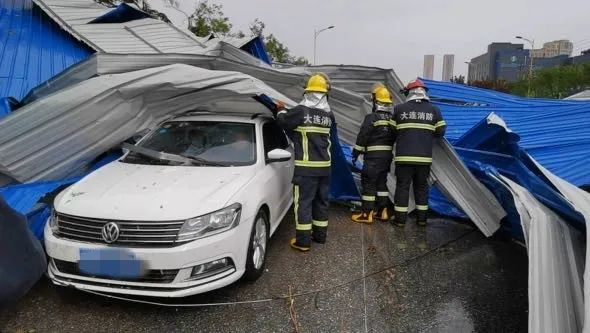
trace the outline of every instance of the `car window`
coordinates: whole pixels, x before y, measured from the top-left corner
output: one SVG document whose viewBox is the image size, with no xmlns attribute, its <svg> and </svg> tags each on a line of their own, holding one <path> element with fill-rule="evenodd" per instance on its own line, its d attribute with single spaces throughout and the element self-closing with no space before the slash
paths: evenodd
<svg viewBox="0 0 590 333">
<path fill-rule="evenodd" d="M 274 121 L 269 121 L 263 125 L 263 137 L 265 156 L 269 152 L 274 149 L 285 149 L 289 147 L 289 143 L 287 138 L 282 128 Z"/>
<path fill-rule="evenodd" d="M 228 165 L 250 165 L 256 163 L 256 151 L 255 128 L 254 124 L 233 122 L 197 121 L 171 121 L 164 124 L 138 145 L 156 151 L 206 160 L 212 162 L 222 163 Z"/>
</svg>

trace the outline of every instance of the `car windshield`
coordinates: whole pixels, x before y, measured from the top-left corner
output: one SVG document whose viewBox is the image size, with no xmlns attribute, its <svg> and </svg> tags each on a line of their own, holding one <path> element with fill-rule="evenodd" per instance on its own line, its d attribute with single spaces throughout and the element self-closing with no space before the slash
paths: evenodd
<svg viewBox="0 0 590 333">
<path fill-rule="evenodd" d="M 145 139 L 138 146 L 152 151 L 186 157 L 193 160 L 192 165 L 207 165 L 240 166 L 253 164 L 256 159 L 256 150 L 254 130 L 254 124 L 231 122 L 199 121 L 171 121 L 164 124 Z M 175 163 L 167 159 L 160 159 L 133 150 L 124 162 L 138 163 L 142 161 L 157 160 L 157 163 Z"/>
</svg>

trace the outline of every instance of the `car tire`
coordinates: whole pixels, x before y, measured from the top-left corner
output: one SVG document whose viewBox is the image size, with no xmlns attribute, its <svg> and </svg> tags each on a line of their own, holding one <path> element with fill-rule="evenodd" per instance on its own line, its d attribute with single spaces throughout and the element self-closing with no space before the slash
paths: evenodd
<svg viewBox="0 0 590 333">
<path fill-rule="evenodd" d="M 269 233 L 269 226 L 268 217 L 265 211 L 261 210 L 256 216 L 253 225 L 249 241 L 245 272 L 242 278 L 247 281 L 255 281 L 263 274 L 266 262 L 266 255 L 268 247 Z"/>
</svg>

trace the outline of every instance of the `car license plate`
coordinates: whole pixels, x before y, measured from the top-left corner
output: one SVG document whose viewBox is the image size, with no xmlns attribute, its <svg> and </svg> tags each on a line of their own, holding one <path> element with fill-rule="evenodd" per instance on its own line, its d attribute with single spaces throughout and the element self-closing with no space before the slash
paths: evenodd
<svg viewBox="0 0 590 333">
<path fill-rule="evenodd" d="M 80 249 L 79 253 L 80 255 L 79 267 L 80 271 L 88 275 L 100 277 L 105 277 L 117 279 L 127 278 L 128 279 L 138 278 L 144 275 L 146 266 L 130 251 L 125 249 Z"/>
</svg>

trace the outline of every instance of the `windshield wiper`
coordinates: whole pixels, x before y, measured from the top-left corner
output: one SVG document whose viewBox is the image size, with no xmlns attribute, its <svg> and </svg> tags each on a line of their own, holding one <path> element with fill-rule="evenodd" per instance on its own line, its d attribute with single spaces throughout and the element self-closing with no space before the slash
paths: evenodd
<svg viewBox="0 0 590 333">
<path fill-rule="evenodd" d="M 227 165 L 221 162 L 210 161 L 202 158 L 184 155 L 185 154 L 181 154 L 177 156 L 180 156 L 187 159 L 188 159 L 193 162 L 205 165 L 214 166 L 227 166 Z"/>
<path fill-rule="evenodd" d="M 180 155 L 156 151 L 148 148 L 132 145 L 128 143 L 123 143 L 122 148 L 127 149 L 133 152 L 152 158 L 159 160 L 181 163 L 197 164 L 216 166 L 225 166 L 227 165 L 217 162 L 209 161 L 201 158 L 185 156 L 186 155 Z"/>
</svg>

